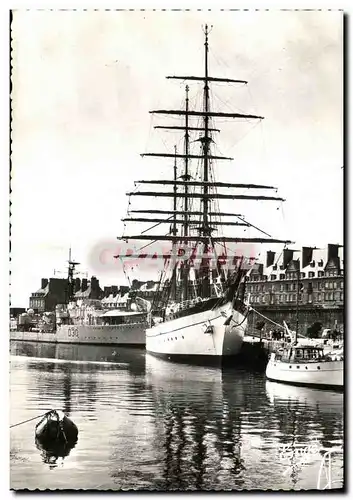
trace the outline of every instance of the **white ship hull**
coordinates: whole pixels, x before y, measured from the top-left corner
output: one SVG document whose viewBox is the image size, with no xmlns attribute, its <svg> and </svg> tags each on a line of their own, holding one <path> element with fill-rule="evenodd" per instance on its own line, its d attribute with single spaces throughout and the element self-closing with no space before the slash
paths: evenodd
<svg viewBox="0 0 353 500">
<path fill-rule="evenodd" d="M 343 361 L 332 361 L 300 363 L 281 362 L 271 357 L 266 368 L 266 376 L 269 380 L 297 385 L 326 387 L 343 388 L 344 382 L 344 368 Z"/>
<path fill-rule="evenodd" d="M 115 345 L 128 345 L 145 346 L 145 330 L 147 325 L 144 323 L 127 324 L 106 326 L 90 325 L 64 325 L 58 326 L 57 331 L 52 333 L 27 331 L 23 332 L 17 331 L 10 331 L 10 340 L 17 340 L 43 342 L 71 343 L 78 344 Z"/>
<path fill-rule="evenodd" d="M 226 357 L 238 354 L 241 348 L 247 321 L 246 317 L 233 309 L 232 303 L 228 302 L 220 307 L 173 319 L 160 323 L 146 330 L 146 351 L 151 354 L 177 361 L 181 361 L 185 358 L 192 359 L 200 358 L 200 361 Z M 233 320 L 228 322 L 231 315 Z M 207 330 L 212 332 L 207 334 Z"/>
</svg>

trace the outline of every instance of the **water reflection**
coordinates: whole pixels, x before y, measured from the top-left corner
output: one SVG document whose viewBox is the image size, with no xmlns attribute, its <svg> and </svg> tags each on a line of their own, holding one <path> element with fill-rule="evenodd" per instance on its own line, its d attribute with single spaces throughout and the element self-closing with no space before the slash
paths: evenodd
<svg viewBox="0 0 353 500">
<path fill-rule="evenodd" d="M 266 392 L 271 404 L 271 408 L 280 433 L 278 437 L 278 443 L 292 447 L 308 445 L 315 442 L 321 450 L 316 458 L 316 466 L 326 451 L 342 445 L 343 427 L 343 394 L 333 391 L 302 387 L 297 387 L 279 383 L 266 381 Z M 335 455 L 333 459 L 332 470 L 336 480 L 343 482 L 342 456 Z M 292 457 L 290 478 L 295 486 L 298 481 L 302 466 L 301 461 Z"/>
<path fill-rule="evenodd" d="M 11 345 L 11 423 L 27 419 L 53 408 L 62 409 L 78 426 L 80 438 L 74 449 L 57 453 L 39 451 L 33 444 L 33 434 L 23 425 L 11 434 L 11 482 L 13 487 L 36 488 L 150 489 L 162 491 L 179 490 L 315 489 L 319 462 L 295 468 L 285 475 L 286 466 L 278 463 L 277 454 L 279 445 L 317 439 L 326 449 L 343 443 L 343 394 L 286 386 L 266 381 L 263 375 L 239 370 L 211 368 L 176 364 L 159 360 L 137 349 L 102 346 L 79 346 L 32 344 L 14 341 Z M 336 460 L 334 474 L 342 477 L 342 458 Z"/>
<path fill-rule="evenodd" d="M 111 363 L 125 365 L 130 364 L 130 371 L 138 375 L 144 373 L 145 363 L 144 351 L 138 348 L 109 346 L 101 346 L 73 344 L 45 343 L 41 343 L 17 341 L 11 341 L 10 346 L 10 354 L 16 356 L 25 356 L 36 359 L 47 360 L 52 364 L 53 360 L 56 360 L 81 362 L 87 365 L 91 370 L 95 370 L 93 363 Z"/>
<path fill-rule="evenodd" d="M 247 398 L 246 393 L 253 388 L 258 391 L 259 387 L 263 386 L 262 378 L 242 371 L 223 371 L 216 368 L 206 368 L 168 363 L 146 355 L 146 381 L 151 387 L 156 413 L 156 424 L 160 435 L 164 437 L 164 481 L 167 489 L 243 489 L 246 468 L 242 453 L 242 426 L 241 413 Z M 256 406 L 261 404 L 261 399 L 251 398 Z"/>
<path fill-rule="evenodd" d="M 164 458 L 164 479 L 166 490 L 247 489 L 268 488 L 269 476 L 273 488 L 297 488 L 304 482 L 311 488 L 315 487 L 310 478 L 313 470 L 297 470 L 288 477 L 283 477 L 284 467 L 276 463 L 279 446 L 284 443 L 302 442 L 309 438 L 318 438 L 322 447 L 333 447 L 342 435 L 342 395 L 335 393 L 323 393 L 315 390 L 290 388 L 286 399 L 284 387 L 275 387 L 266 381 L 262 375 L 233 370 L 222 370 L 169 363 L 146 355 L 146 381 L 150 385 L 156 414 L 155 421 L 159 436 L 163 436 Z"/>
<path fill-rule="evenodd" d="M 76 445 L 76 444 L 60 442 L 51 445 L 42 443 L 36 438 L 35 440 L 35 444 L 38 450 L 40 451 L 42 459 L 45 464 L 48 464 L 51 469 L 59 465 L 59 459 L 61 459 L 60 462 L 61 466 L 63 464 L 63 460 L 69 455 L 71 451 Z"/>
</svg>

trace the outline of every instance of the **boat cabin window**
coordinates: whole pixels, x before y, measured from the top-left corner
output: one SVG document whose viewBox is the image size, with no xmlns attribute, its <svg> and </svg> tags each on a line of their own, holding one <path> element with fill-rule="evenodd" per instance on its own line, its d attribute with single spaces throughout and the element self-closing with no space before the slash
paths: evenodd
<svg viewBox="0 0 353 500">
<path fill-rule="evenodd" d="M 104 321 L 105 325 L 112 325 L 129 324 L 141 322 L 143 321 L 145 315 L 143 314 L 139 314 L 137 315 L 131 315 L 126 316 L 122 315 L 116 316 L 108 316 L 104 317 Z"/>
<path fill-rule="evenodd" d="M 293 350 L 292 358 L 293 362 L 295 360 L 299 362 L 304 361 L 309 361 L 313 360 L 313 361 L 321 359 L 323 357 L 323 353 L 322 349 L 314 348 L 299 348 Z"/>
<path fill-rule="evenodd" d="M 301 349 L 295 349 L 293 352 L 293 358 L 296 360 L 302 360 L 303 358 L 303 350 Z"/>
</svg>

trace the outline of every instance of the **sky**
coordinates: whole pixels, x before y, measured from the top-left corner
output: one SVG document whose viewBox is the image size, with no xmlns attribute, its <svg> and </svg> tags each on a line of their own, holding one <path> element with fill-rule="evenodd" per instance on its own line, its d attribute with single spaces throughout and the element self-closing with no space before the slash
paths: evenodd
<svg viewBox="0 0 353 500">
<path fill-rule="evenodd" d="M 149 151 L 173 152 L 174 143 L 181 149 L 181 136 L 154 130 L 153 125 L 179 122 L 150 114 L 153 109 L 178 109 L 183 103 L 185 82 L 166 80 L 165 75 L 198 75 L 203 73 L 203 24 L 213 25 L 210 35 L 210 75 L 247 80 L 249 85 L 213 85 L 212 106 L 218 111 L 251 113 L 265 117 L 261 122 L 215 121 L 222 131 L 217 142 L 218 152 L 235 159 L 216 166 L 220 181 L 265 183 L 278 187 L 278 195 L 286 199 L 285 203 L 232 202 L 221 208 L 240 213 L 274 237 L 293 240 L 296 248 L 305 245 L 324 247 L 329 243 L 343 243 L 343 13 L 331 11 L 140 12 L 88 11 L 16 11 L 12 28 L 12 196 L 11 306 L 27 307 L 29 295 L 40 287 L 40 277 L 52 277 L 54 269 L 64 271 L 69 247 L 83 272 L 97 275 L 103 285 L 120 283 L 124 277 L 112 266 L 97 265 L 103 249 L 113 246 L 125 228 L 120 219 L 126 215 L 128 200 L 125 193 L 134 189 L 134 181 L 145 178 L 172 178 L 172 161 L 143 158 L 139 154 Z M 200 105 L 200 86 L 190 82 L 191 105 Z M 148 206 L 161 207 L 165 201 L 148 199 Z M 128 233 L 140 234 L 140 226 Z M 142 208 L 141 201 L 134 199 L 137 208 Z"/>
</svg>

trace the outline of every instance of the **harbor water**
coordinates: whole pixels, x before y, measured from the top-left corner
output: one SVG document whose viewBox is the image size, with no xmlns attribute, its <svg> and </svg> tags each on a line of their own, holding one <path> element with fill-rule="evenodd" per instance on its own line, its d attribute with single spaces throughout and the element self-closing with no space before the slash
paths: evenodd
<svg viewBox="0 0 353 500">
<path fill-rule="evenodd" d="M 11 342 L 10 370 L 10 425 L 30 419 L 51 409 L 63 410 L 78 426 L 79 432 L 77 444 L 62 456 L 37 447 L 34 436 L 35 420 L 10 429 L 10 486 L 14 489 L 31 489 L 156 490 L 161 491 L 184 490 L 241 490 L 316 489 L 321 460 L 325 451 L 343 447 L 343 393 L 289 386 L 266 381 L 264 374 L 231 368 L 224 369 L 175 364 L 152 357 L 143 350 L 129 348 Z M 335 487 L 343 486 L 343 454 L 338 451 L 332 454 L 331 476 Z M 305 449 L 308 453 L 305 460 L 298 453 L 284 454 L 284 450 Z M 313 453 L 307 448 L 316 442 L 321 451 Z"/>
</svg>

